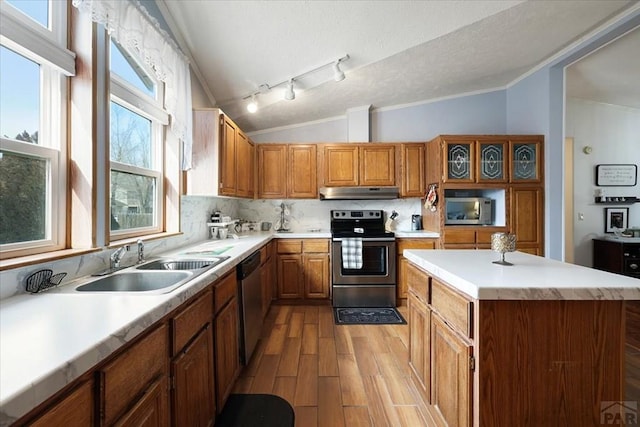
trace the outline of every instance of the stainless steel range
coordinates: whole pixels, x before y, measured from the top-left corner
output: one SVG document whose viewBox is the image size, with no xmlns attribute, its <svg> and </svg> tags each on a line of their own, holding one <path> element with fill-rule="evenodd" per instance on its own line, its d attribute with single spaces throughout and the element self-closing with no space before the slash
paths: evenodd
<svg viewBox="0 0 640 427">
<path fill-rule="evenodd" d="M 331 220 L 332 246 L 331 250 L 332 270 L 332 291 L 334 307 L 396 307 L 396 245 L 394 233 L 385 231 L 384 222 L 384 210 L 331 210 Z"/>
</svg>

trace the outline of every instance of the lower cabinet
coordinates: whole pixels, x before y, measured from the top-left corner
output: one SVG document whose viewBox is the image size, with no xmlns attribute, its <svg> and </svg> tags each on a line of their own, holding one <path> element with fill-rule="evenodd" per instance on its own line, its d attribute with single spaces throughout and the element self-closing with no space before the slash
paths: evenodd
<svg viewBox="0 0 640 427">
<path fill-rule="evenodd" d="M 473 354 L 473 346 L 457 335 L 455 331 L 451 328 L 436 314 L 431 314 L 431 356 L 432 360 L 431 381 L 431 403 L 435 409 L 435 414 L 449 426 L 472 426 L 472 368 L 470 361 Z"/>
<path fill-rule="evenodd" d="M 409 263 L 407 259 L 403 255 L 404 250 L 413 249 L 433 249 L 436 247 L 437 239 L 427 238 L 396 238 L 397 246 L 397 299 L 406 299 L 407 297 L 408 286 L 407 281 L 407 267 Z"/>
<path fill-rule="evenodd" d="M 278 279 L 277 294 L 278 299 L 330 299 L 330 281 L 329 241 L 325 239 L 282 239 L 277 241 L 277 275 Z"/>
<path fill-rule="evenodd" d="M 65 426 L 66 427 L 84 427 L 94 425 L 94 414 L 93 381 L 85 381 L 75 389 L 64 396 L 59 402 L 54 404 L 47 412 L 27 425 L 35 427 Z"/>
<path fill-rule="evenodd" d="M 163 426 L 169 424 L 168 380 L 168 371 L 169 337 L 166 323 L 162 323 L 145 336 L 132 345 L 98 371 L 100 392 L 103 397 L 101 403 L 99 424 L 104 425 L 144 425 Z"/>
<path fill-rule="evenodd" d="M 215 371 L 216 375 L 215 380 L 216 385 L 217 411 L 221 412 L 227 399 L 240 372 L 239 331 L 239 315 L 237 294 L 234 294 L 232 298 L 216 313 L 214 321 L 215 345 Z M 231 275 L 234 283 L 235 281 L 235 272 L 227 277 L 227 281 Z"/>
<path fill-rule="evenodd" d="M 430 348 L 430 323 L 431 311 L 423 301 L 410 290 L 408 296 L 409 327 L 410 329 L 410 342 L 409 363 L 414 383 L 427 404 L 431 402 L 430 391 L 430 365 L 431 361 Z"/>
<path fill-rule="evenodd" d="M 271 241 L 260 249 L 261 255 L 261 265 L 260 270 L 262 297 L 262 316 L 265 317 L 268 312 L 272 302 L 274 294 L 273 289 L 274 285 L 276 282 L 275 276 L 276 266 L 276 258 L 274 254 L 275 250 L 275 242 Z"/>
</svg>

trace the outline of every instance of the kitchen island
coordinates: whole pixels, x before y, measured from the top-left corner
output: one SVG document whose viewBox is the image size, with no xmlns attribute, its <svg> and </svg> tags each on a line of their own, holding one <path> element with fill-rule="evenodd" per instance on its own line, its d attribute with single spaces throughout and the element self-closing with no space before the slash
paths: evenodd
<svg viewBox="0 0 640 427">
<path fill-rule="evenodd" d="M 597 426 L 637 415 L 639 377 L 636 369 L 640 356 L 637 338 L 640 334 L 638 319 L 640 301 L 640 280 L 551 260 L 519 252 L 506 254 L 513 267 L 493 264 L 500 254 L 487 250 L 407 250 L 404 255 L 410 261 L 410 272 L 407 277 L 409 291 L 410 361 L 413 381 L 434 418 L 444 425 L 477 426 Z"/>
</svg>

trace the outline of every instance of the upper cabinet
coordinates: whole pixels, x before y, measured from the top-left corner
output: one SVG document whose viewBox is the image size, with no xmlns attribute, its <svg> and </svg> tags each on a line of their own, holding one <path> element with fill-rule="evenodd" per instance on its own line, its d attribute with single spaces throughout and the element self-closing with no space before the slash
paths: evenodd
<svg viewBox="0 0 640 427">
<path fill-rule="evenodd" d="M 371 143 L 369 144 L 328 144 L 323 146 L 322 180 L 323 186 L 392 186 L 396 184 L 396 144 L 385 144 Z"/>
<path fill-rule="evenodd" d="M 254 194 L 255 170 L 255 152 L 253 144 L 237 125 L 219 109 L 196 109 L 193 116 L 193 157 L 192 168 L 187 175 L 187 195 L 204 195 L 215 196 L 220 195 L 253 198 Z"/>
<path fill-rule="evenodd" d="M 512 183 L 526 183 L 530 182 L 535 183 L 541 182 L 542 178 L 542 167 L 543 151 L 542 138 L 521 137 L 510 139 L 509 143 L 510 151 L 510 168 L 511 172 L 510 179 Z"/>
<path fill-rule="evenodd" d="M 424 143 L 404 143 L 400 145 L 401 153 L 401 197 L 424 197 L 426 189 L 425 172 L 425 147 Z"/>
<path fill-rule="evenodd" d="M 305 144 L 259 144 L 258 149 L 258 199 L 283 198 L 305 198 L 312 199 L 317 197 L 317 145 Z"/>
</svg>

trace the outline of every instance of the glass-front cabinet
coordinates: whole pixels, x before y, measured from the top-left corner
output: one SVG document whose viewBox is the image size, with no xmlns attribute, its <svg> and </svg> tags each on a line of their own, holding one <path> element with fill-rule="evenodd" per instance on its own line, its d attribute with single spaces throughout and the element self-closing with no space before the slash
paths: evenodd
<svg viewBox="0 0 640 427">
<path fill-rule="evenodd" d="M 445 159 L 444 166 L 445 170 L 444 177 L 444 182 L 475 182 L 474 164 L 475 152 L 475 141 L 445 141 L 444 147 Z"/>
<path fill-rule="evenodd" d="M 510 182 L 540 182 L 542 177 L 541 163 L 542 147 L 540 140 L 510 140 L 510 147 L 511 173 Z"/>
<path fill-rule="evenodd" d="M 508 164 L 508 143 L 504 141 L 495 140 L 497 141 L 477 141 L 478 177 L 477 182 L 507 182 L 508 178 L 507 166 Z"/>
<path fill-rule="evenodd" d="M 507 166 L 508 162 L 508 140 L 476 140 L 471 139 L 467 140 L 444 140 L 445 171 L 443 181 L 453 183 L 493 183 L 508 182 Z"/>
</svg>

